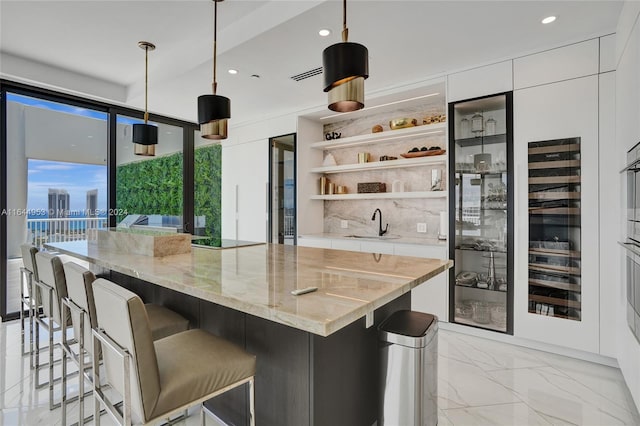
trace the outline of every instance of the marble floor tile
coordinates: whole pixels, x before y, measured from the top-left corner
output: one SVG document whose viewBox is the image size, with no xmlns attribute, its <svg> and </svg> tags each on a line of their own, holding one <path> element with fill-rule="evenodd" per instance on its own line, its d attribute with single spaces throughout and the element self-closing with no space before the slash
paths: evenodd
<svg viewBox="0 0 640 426">
<path fill-rule="evenodd" d="M 438 368 L 438 399 L 439 407 L 443 409 L 506 403 L 521 402 L 517 395 L 490 376 L 479 367 L 452 359 L 440 357 Z"/>
<path fill-rule="evenodd" d="M 603 426 L 635 424 L 635 414 L 633 408 L 628 406 L 622 401 L 613 400 L 602 394 L 584 385 L 565 374 L 552 367 L 542 367 L 538 368 L 506 370 L 488 372 L 490 376 L 517 395 L 539 414 L 554 424 L 558 422 L 567 424 Z"/>
<path fill-rule="evenodd" d="M 442 355 L 452 357 L 460 360 L 465 359 L 484 370 L 489 371 L 504 369 L 538 367 L 548 365 L 541 356 L 542 352 L 537 351 L 505 343 L 493 341 L 473 336 L 468 336 L 454 333 L 444 334 L 444 336 L 439 341 L 440 346 L 442 342 L 445 349 L 439 351 Z"/>
<path fill-rule="evenodd" d="M 439 336 L 438 378 L 439 426 L 468 426 L 583 425 L 587 426 L 640 425 L 640 418 L 627 389 L 619 369 L 448 331 L 441 330 Z M 25 425 L 61 425 L 61 409 L 49 411 L 48 388 L 34 390 L 35 375 L 29 367 L 29 357 L 20 355 L 20 326 L 18 320 L 0 324 L 0 425 L 12 426 Z M 180 426 L 199 426 L 199 407 L 192 407 L 189 418 L 176 424 Z M 78 420 L 78 402 L 73 402 L 68 405 L 67 424 Z M 93 412 L 93 397 L 88 397 L 85 403 L 85 416 Z M 69 394 L 77 391 L 77 377 L 70 380 Z M 101 425 L 115 425 L 108 415 L 102 415 Z M 54 393 L 56 399 L 60 398 L 61 387 L 57 386 Z M 207 425 L 223 425 L 208 417 Z M 58 364 L 54 370 L 57 376 L 61 368 Z"/>
<path fill-rule="evenodd" d="M 518 403 L 480 406 L 446 410 L 446 415 L 450 424 L 455 425 L 499 426 L 530 425 L 528 426 L 548 426 L 552 424 L 545 419 L 523 402 Z"/>
</svg>

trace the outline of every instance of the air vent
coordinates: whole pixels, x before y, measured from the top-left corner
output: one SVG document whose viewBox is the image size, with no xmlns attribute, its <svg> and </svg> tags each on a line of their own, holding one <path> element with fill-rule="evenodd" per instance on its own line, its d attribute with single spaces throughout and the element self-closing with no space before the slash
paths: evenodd
<svg viewBox="0 0 640 426">
<path fill-rule="evenodd" d="M 313 69 L 312 69 L 296 75 L 291 76 L 290 78 L 296 81 L 300 81 L 323 73 L 323 67 L 318 67 Z"/>
</svg>

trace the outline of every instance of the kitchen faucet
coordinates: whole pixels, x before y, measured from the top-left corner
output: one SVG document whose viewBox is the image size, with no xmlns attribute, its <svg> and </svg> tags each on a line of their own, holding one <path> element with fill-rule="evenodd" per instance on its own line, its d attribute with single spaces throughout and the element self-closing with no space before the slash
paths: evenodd
<svg viewBox="0 0 640 426">
<path fill-rule="evenodd" d="M 374 221 L 376 218 L 376 213 L 379 213 L 379 227 L 378 236 L 382 236 L 387 232 L 388 228 L 388 222 L 386 225 L 384 231 L 382 228 L 382 213 L 381 211 L 378 207 L 374 212 L 371 220 Z"/>
</svg>

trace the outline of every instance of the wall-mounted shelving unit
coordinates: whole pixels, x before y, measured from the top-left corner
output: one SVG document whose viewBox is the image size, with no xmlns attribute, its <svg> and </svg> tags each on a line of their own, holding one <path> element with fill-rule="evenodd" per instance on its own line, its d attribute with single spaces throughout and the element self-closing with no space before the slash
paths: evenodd
<svg viewBox="0 0 640 426">
<path fill-rule="evenodd" d="M 446 155 L 436 155 L 432 156 L 429 156 L 413 158 L 405 158 L 394 160 L 347 164 L 332 166 L 324 166 L 312 168 L 309 172 L 316 173 L 325 173 L 327 174 L 334 173 L 353 172 L 367 170 L 377 170 L 395 168 L 413 167 L 429 165 L 446 164 Z"/>
<path fill-rule="evenodd" d="M 447 194 L 446 191 L 416 191 L 412 192 L 403 192 L 369 193 L 340 194 L 322 195 L 312 195 L 309 199 L 318 200 L 327 200 L 331 201 L 340 200 L 364 200 L 387 199 L 399 199 L 422 198 L 446 198 Z"/>
</svg>

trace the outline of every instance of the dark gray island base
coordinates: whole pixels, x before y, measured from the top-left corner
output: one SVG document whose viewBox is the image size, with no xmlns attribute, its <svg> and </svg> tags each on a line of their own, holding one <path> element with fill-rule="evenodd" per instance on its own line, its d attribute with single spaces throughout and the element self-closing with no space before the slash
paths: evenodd
<svg viewBox="0 0 640 426">
<path fill-rule="evenodd" d="M 192 327 L 201 328 L 230 340 L 257 356 L 257 366 L 255 396 L 256 424 L 262 426 L 302 426 L 306 425 L 325 426 L 369 426 L 377 422 L 379 402 L 379 358 L 377 325 L 393 312 L 411 307 L 411 292 L 406 293 L 374 311 L 374 326 L 367 328 L 362 318 L 325 337 L 232 309 L 112 271 L 103 276 L 141 295 L 144 301 L 162 304 L 188 318 Z M 248 395 L 246 387 L 240 387 L 206 403 L 218 417 L 230 425 L 248 425 Z"/>
</svg>

